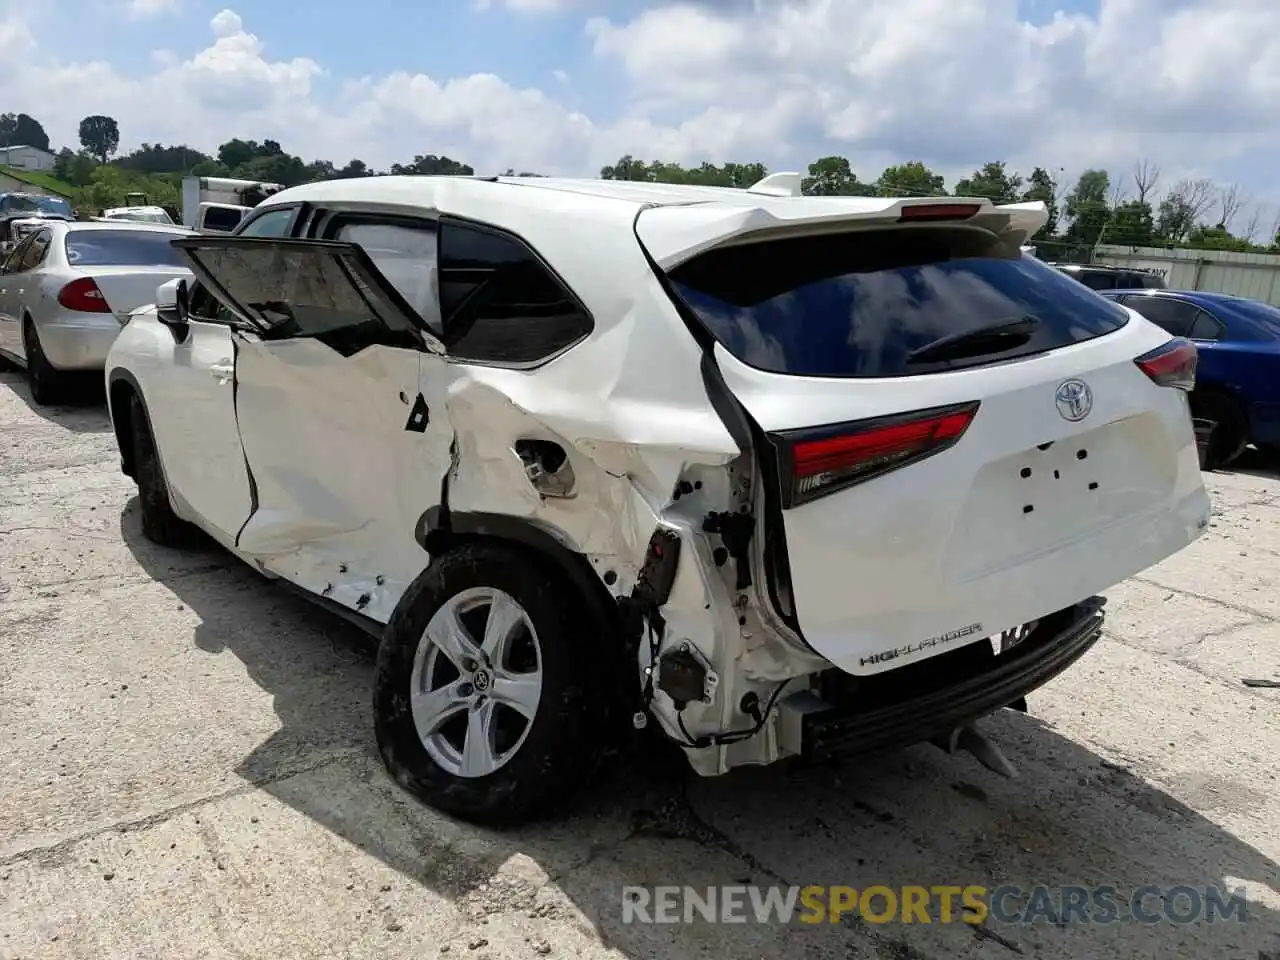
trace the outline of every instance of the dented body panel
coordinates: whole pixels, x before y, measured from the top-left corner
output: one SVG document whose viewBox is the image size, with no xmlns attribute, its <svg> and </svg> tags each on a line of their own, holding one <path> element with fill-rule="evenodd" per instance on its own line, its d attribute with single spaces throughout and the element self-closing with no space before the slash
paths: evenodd
<svg viewBox="0 0 1280 960">
<path fill-rule="evenodd" d="M 474 361 L 453 353 L 441 259 L 379 268 L 373 250 L 357 258 L 387 308 L 372 317 L 407 317 L 416 339 L 371 333 L 353 349 L 340 349 L 323 336 L 281 335 L 268 318 L 291 313 L 277 291 L 253 303 L 225 289 L 240 322 L 225 334 L 234 376 L 221 393 L 203 385 L 198 407 L 154 409 L 174 392 L 176 355 L 195 335 L 147 310 L 136 314 L 113 349 L 107 374 L 118 434 L 123 377 L 151 411 L 175 509 L 260 570 L 379 625 L 389 622 L 407 588 L 448 544 L 452 517 L 495 516 L 537 532 L 584 563 L 592 590 L 616 606 L 626 635 L 598 637 L 634 684 L 637 726 L 653 718 L 704 775 L 799 752 L 795 699 L 835 667 L 868 678 L 1065 608 L 1173 552 L 1198 534 L 1206 507 L 1182 399 L 1124 366 L 1163 338 L 1140 318 L 1121 334 L 1017 364 L 901 382 L 861 382 L 773 375 L 746 365 L 694 328 L 669 290 L 665 271 L 713 248 L 768 234 L 812 234 L 896 222 L 908 201 L 874 198 L 812 199 L 729 190 L 563 180 L 388 177 L 312 184 L 275 194 L 254 210 L 257 217 L 283 206 L 300 210 L 289 241 L 262 241 L 275 258 L 352 258 L 323 225 L 352 216 L 430 223 L 444 237 L 452 224 L 478 224 L 524 243 L 590 317 L 590 331 L 533 362 Z M 1108 478 L 1123 486 L 1085 528 L 1059 517 L 1047 560 L 999 528 L 1010 492 L 991 485 L 948 485 L 949 474 L 982 475 L 1001 443 L 1004 457 L 1081 432 L 1064 423 L 1019 425 L 1018 415 L 1061 379 L 1083 373 L 1114 386 L 1090 424 L 1120 446 L 1156 432 L 1144 459 Z M 953 453 L 868 486 L 779 512 L 777 482 L 759 446 L 765 433 L 972 399 L 978 383 L 988 415 Z M 204 420 L 236 427 L 244 482 L 227 482 L 225 503 L 190 469 Z M 974 224 L 1015 247 L 1044 223 L 1043 204 L 996 206 L 977 200 Z M 766 544 L 779 543 L 789 560 L 797 618 L 778 608 Z M 656 544 L 669 544 L 678 558 L 657 596 L 651 591 Z M 328 297 L 339 270 L 297 296 Z M 976 507 L 955 526 L 944 527 L 967 499 Z"/>
<path fill-rule="evenodd" d="M 440 503 L 442 481 L 450 466 L 454 436 L 444 401 L 443 360 L 417 351 L 374 346 L 348 359 L 312 339 L 242 343 L 236 352 L 236 406 L 244 452 L 256 493 L 256 503 L 238 535 L 237 549 L 268 571 L 384 624 L 404 590 L 423 568 L 422 550 L 414 539 L 414 524 L 424 511 Z M 421 394 L 430 413 L 422 431 L 406 430 L 414 402 Z"/>
</svg>

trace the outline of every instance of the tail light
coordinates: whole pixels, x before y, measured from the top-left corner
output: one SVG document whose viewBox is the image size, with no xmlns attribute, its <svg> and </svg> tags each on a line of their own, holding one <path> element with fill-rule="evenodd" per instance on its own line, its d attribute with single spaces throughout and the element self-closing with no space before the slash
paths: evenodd
<svg viewBox="0 0 1280 960">
<path fill-rule="evenodd" d="M 1135 363 L 1153 382 L 1160 386 L 1170 387 L 1190 392 L 1194 389 L 1198 355 L 1197 347 L 1189 341 L 1181 338 L 1176 338 L 1135 359 Z"/>
<path fill-rule="evenodd" d="M 779 453 L 783 491 L 784 508 L 794 507 L 919 461 L 952 447 L 966 431 L 976 415 L 980 403 L 974 403 L 923 410 L 908 414 L 770 435 Z"/>
<path fill-rule="evenodd" d="M 958 220 L 967 219 L 977 214 L 981 207 L 975 204 L 917 204 L 904 206 L 900 211 L 899 222 L 920 222 Z"/>
<path fill-rule="evenodd" d="M 58 294 L 58 303 L 66 309 L 86 313 L 110 313 L 111 310 L 104 296 L 93 278 L 84 277 L 73 281 L 65 285 Z"/>
</svg>

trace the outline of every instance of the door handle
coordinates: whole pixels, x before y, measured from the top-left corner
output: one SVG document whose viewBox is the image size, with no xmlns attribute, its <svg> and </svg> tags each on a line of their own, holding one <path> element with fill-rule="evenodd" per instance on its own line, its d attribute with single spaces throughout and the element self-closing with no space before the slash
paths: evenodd
<svg viewBox="0 0 1280 960">
<path fill-rule="evenodd" d="M 214 364 L 209 367 L 209 372 L 216 378 L 224 382 L 230 380 L 234 374 L 234 366 L 230 364 Z"/>
</svg>

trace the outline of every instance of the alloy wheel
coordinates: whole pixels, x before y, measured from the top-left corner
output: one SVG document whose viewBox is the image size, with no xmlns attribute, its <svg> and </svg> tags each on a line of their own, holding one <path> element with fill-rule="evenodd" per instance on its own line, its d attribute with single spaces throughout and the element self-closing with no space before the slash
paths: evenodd
<svg viewBox="0 0 1280 960">
<path fill-rule="evenodd" d="M 532 727 L 542 695 L 542 657 L 537 634 L 526 611 L 512 596 L 496 588 L 478 587 L 456 593 L 434 613 L 417 645 L 411 677 L 410 705 L 416 731 L 429 755 L 443 770 L 457 777 L 474 778 L 490 775 L 515 756 Z"/>
</svg>

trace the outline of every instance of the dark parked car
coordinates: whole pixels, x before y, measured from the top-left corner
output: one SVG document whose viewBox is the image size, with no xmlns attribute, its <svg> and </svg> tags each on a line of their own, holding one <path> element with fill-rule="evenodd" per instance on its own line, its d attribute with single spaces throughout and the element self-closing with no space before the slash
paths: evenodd
<svg viewBox="0 0 1280 960">
<path fill-rule="evenodd" d="M 1105 290 L 1102 295 L 1130 307 L 1171 334 L 1194 341 L 1199 351 L 1195 390 L 1189 396 L 1192 418 L 1209 434 L 1204 466 L 1211 468 L 1228 464 L 1251 442 L 1261 447 L 1280 449 L 1280 308 L 1262 302 L 1219 293 L 1164 290 Z"/>
<path fill-rule="evenodd" d="M 1104 265 L 1055 264 L 1050 264 L 1063 273 L 1098 291 L 1122 289 L 1163 289 L 1168 286 L 1163 277 L 1151 272 L 1138 269 L 1122 268 Z"/>
</svg>

